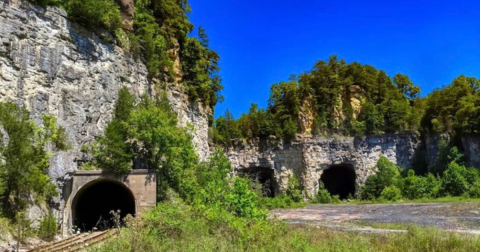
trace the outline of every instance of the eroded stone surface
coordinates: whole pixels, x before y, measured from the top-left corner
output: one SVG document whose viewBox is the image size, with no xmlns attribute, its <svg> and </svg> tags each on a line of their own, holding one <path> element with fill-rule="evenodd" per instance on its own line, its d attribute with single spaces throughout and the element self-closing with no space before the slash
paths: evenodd
<svg viewBox="0 0 480 252">
<path fill-rule="evenodd" d="M 353 166 L 357 174 L 356 183 L 357 188 L 364 183 L 367 177 L 375 173 L 373 168 L 382 155 L 401 167 L 409 167 L 412 163 L 415 155 L 415 151 L 420 142 L 416 134 L 402 134 L 400 135 L 389 135 L 366 137 L 358 137 L 314 138 L 308 137 L 299 139 L 290 144 L 276 143 L 272 140 L 262 142 L 256 141 L 248 142 L 239 142 L 227 150 L 227 154 L 235 170 L 262 167 L 273 169 L 276 182 L 276 192 L 284 192 L 288 185 L 289 178 L 294 174 L 298 176 L 310 197 L 314 196 L 318 191 L 318 182 L 324 170 L 330 168 L 331 165 L 348 164 Z"/>
<path fill-rule="evenodd" d="M 147 69 L 140 59 L 135 59 L 115 44 L 106 42 L 93 33 L 74 23 L 70 22 L 64 10 L 55 7 L 41 8 L 26 2 L 15 0 L 0 0 L 0 101 L 10 101 L 29 109 L 33 118 L 39 123 L 42 114 L 50 114 L 56 116 L 60 125 L 66 128 L 69 143 L 72 147 L 71 151 L 54 153 L 49 170 L 49 174 L 62 192 L 72 173 L 77 170 L 77 162 L 89 158 L 80 152 L 82 145 L 92 141 L 103 133 L 106 127 L 111 120 L 119 88 L 126 87 L 138 98 L 145 93 L 155 95 L 153 84 L 148 78 Z M 173 109 L 178 114 L 180 126 L 191 125 L 194 144 L 201 159 L 207 158 L 209 154 L 208 141 L 208 121 L 210 110 L 197 102 L 190 102 L 181 85 L 171 83 L 166 85 L 167 94 Z M 60 196 L 55 201 L 59 210 L 63 208 L 64 203 Z M 129 1 L 121 1 L 127 5 Z"/>
</svg>

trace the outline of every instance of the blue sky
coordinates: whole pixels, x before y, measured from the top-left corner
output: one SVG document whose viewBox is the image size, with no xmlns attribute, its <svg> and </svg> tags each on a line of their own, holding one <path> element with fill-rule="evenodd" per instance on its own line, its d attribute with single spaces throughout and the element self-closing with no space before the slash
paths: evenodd
<svg viewBox="0 0 480 252">
<path fill-rule="evenodd" d="M 462 74 L 480 78 L 480 0 L 434 1 L 419 0 L 415 1 L 364 1 L 262 0 L 189 0 L 193 11 L 189 17 L 196 26 L 201 25 L 206 29 L 210 39 L 210 47 L 217 51 L 221 58 L 220 67 L 223 80 L 225 101 L 216 107 L 216 116 L 223 114 L 227 107 L 237 117 L 248 110 L 252 102 L 266 108 L 270 86 L 275 83 L 285 80 L 292 74 L 299 74 L 311 69 L 317 60 L 326 60 L 332 55 L 337 55 L 349 62 L 357 61 L 363 64 L 369 64 L 392 75 L 399 73 L 407 74 L 416 84 L 422 86 L 422 95 L 428 94 L 432 89 L 448 84 L 457 76 Z"/>
</svg>

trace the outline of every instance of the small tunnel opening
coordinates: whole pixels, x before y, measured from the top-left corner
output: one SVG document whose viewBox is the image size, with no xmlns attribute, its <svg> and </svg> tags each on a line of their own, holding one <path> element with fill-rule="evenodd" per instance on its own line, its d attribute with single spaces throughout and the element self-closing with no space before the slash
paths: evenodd
<svg viewBox="0 0 480 252">
<path fill-rule="evenodd" d="M 133 194 L 127 187 L 120 183 L 112 181 L 108 181 L 102 180 L 87 186 L 78 192 L 74 200 L 72 205 L 73 225 L 83 231 L 91 231 L 94 227 L 98 230 L 105 230 L 115 226 L 115 222 L 112 214 L 111 213 L 112 210 L 116 212 L 120 209 L 120 220 L 123 220 L 128 214 L 135 215 L 135 200 Z"/>
<path fill-rule="evenodd" d="M 356 174 L 353 166 L 348 164 L 344 164 L 340 165 L 333 165 L 323 172 L 320 179 L 323 183 L 327 191 L 333 196 L 338 195 L 340 199 L 348 199 L 349 195 L 354 196 L 356 187 L 355 184 L 356 178 Z"/>
<path fill-rule="evenodd" d="M 241 177 L 248 178 L 254 182 L 259 184 L 260 189 L 263 196 L 266 197 L 272 197 L 272 199 L 275 195 L 274 182 L 274 173 L 273 169 L 262 167 L 254 167 L 256 168 L 251 168 L 243 169 L 238 172 Z"/>
</svg>

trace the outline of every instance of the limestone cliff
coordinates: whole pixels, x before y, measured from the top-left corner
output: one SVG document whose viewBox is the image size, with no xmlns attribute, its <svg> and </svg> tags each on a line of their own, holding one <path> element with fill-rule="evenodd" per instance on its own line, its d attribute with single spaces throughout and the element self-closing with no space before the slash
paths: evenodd
<svg viewBox="0 0 480 252">
<path fill-rule="evenodd" d="M 147 78 L 147 69 L 140 59 L 135 59 L 113 43 L 108 43 L 95 34 L 70 21 L 62 9 L 51 7 L 44 9 L 26 2 L 14 0 L 0 0 L 0 101 L 11 101 L 30 109 L 33 118 L 39 122 L 40 116 L 45 113 L 57 116 L 59 124 L 66 128 L 73 150 L 55 154 L 52 158 L 50 173 L 51 177 L 60 181 L 68 179 L 68 173 L 75 171 L 77 167 L 77 161 L 84 158 L 80 150 L 83 144 L 90 142 L 101 135 L 111 119 L 118 91 L 122 87 L 127 87 L 137 97 L 144 93 L 154 95 L 153 83 Z M 208 119 L 212 110 L 197 102 L 190 102 L 181 85 L 170 82 L 167 86 L 167 94 L 173 109 L 179 115 L 179 123 L 183 126 L 192 125 L 194 142 L 199 155 L 203 159 L 209 156 L 208 137 Z"/>
<path fill-rule="evenodd" d="M 273 170 L 275 192 L 285 192 L 290 178 L 294 173 L 299 178 L 309 196 L 315 195 L 318 190 L 318 183 L 322 173 L 333 165 L 350 165 L 355 171 L 356 177 L 355 184 L 357 188 L 364 183 L 367 177 L 375 173 L 373 168 L 380 157 L 384 156 L 394 163 L 402 167 L 409 167 L 414 160 L 415 151 L 420 143 L 419 137 L 414 134 L 403 134 L 399 135 L 388 135 L 364 137 L 347 137 L 315 138 L 307 137 L 298 139 L 290 144 L 284 144 L 272 140 L 244 142 L 238 142 L 232 147 L 227 150 L 227 154 L 234 168 L 237 173 L 246 169 L 261 168 Z"/>
</svg>

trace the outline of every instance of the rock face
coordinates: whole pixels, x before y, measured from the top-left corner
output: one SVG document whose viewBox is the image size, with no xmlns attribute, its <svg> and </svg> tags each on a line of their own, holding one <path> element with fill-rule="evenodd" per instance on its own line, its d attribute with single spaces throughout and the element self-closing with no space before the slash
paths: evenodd
<svg viewBox="0 0 480 252">
<path fill-rule="evenodd" d="M 49 173 L 61 189 L 64 182 L 69 179 L 69 174 L 77 169 L 77 161 L 84 158 L 80 150 L 82 145 L 91 141 L 102 134 L 111 119 L 118 91 L 122 87 L 126 87 L 137 97 L 144 93 L 154 95 L 153 85 L 147 77 L 147 69 L 141 61 L 131 57 L 119 47 L 114 44 L 105 42 L 93 33 L 76 24 L 69 21 L 65 11 L 52 7 L 45 9 L 18 0 L 0 0 L 0 101 L 10 101 L 30 109 L 33 119 L 39 122 L 42 114 L 51 114 L 57 117 L 59 124 L 67 129 L 69 144 L 73 147 L 71 151 L 56 153 L 52 158 Z M 179 123 L 183 126 L 192 125 L 194 142 L 200 157 L 204 159 L 209 156 L 208 139 L 208 119 L 211 112 L 200 103 L 191 103 L 180 85 L 167 84 L 167 94 L 173 109 L 179 116 Z M 128 6 L 133 1 L 120 1 Z"/>
<path fill-rule="evenodd" d="M 413 162 L 416 148 L 420 143 L 420 139 L 414 134 L 404 134 L 402 135 L 388 135 L 357 138 L 348 137 L 328 138 L 307 138 L 299 139 L 289 144 L 276 143 L 272 140 L 262 142 L 256 141 L 247 143 L 239 142 L 227 150 L 227 154 L 236 172 L 257 168 L 273 169 L 274 173 L 275 187 L 276 193 L 285 192 L 290 178 L 294 174 L 298 177 L 305 188 L 309 198 L 317 193 L 322 173 L 333 165 L 347 165 L 354 168 L 356 175 L 355 184 L 356 188 L 363 184 L 368 176 L 376 173 L 372 169 L 381 156 L 384 156 L 401 167 L 409 167 Z"/>
<path fill-rule="evenodd" d="M 469 135 L 471 136 L 463 136 L 461 139 L 467 165 L 479 168 L 480 166 L 480 138 L 479 136 L 475 136 Z"/>
</svg>

